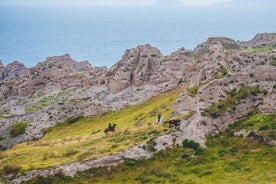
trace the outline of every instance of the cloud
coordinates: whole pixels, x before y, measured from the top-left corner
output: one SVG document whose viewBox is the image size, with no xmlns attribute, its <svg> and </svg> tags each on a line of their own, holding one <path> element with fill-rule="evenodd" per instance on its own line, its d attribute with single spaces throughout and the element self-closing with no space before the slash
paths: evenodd
<svg viewBox="0 0 276 184">
<path fill-rule="evenodd" d="M 182 3 L 186 5 L 211 5 L 219 3 L 229 2 L 232 0 L 177 0 L 177 1 Z"/>
<path fill-rule="evenodd" d="M 1 4 L 4 5 L 117 5 L 121 6 L 136 5 L 149 5 L 153 4 L 155 0 L 0 0 L 0 6 Z"/>
</svg>

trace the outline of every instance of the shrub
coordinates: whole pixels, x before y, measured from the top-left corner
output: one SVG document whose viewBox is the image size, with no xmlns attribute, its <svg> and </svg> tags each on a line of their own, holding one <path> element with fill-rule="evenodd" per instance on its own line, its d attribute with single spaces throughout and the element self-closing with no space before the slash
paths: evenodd
<svg viewBox="0 0 276 184">
<path fill-rule="evenodd" d="M 228 151 L 224 149 L 222 149 L 218 151 L 218 155 L 222 157 L 223 156 L 228 153 Z"/>
<path fill-rule="evenodd" d="M 17 122 L 19 123 L 14 124 L 11 129 L 9 133 L 11 137 L 16 137 L 22 134 L 24 134 L 27 126 L 28 125 L 27 122 Z"/>
<path fill-rule="evenodd" d="M 256 64 L 258 66 L 265 65 L 265 62 L 263 61 L 261 61 Z"/>
<path fill-rule="evenodd" d="M 250 88 L 250 93 L 255 96 L 259 93 L 260 93 L 260 89 L 259 86 L 255 86 Z"/>
<path fill-rule="evenodd" d="M 265 125 L 261 126 L 258 130 L 260 131 L 265 130 L 269 130 L 270 128 L 270 126 L 268 125 Z"/>
<path fill-rule="evenodd" d="M 0 136 L 0 141 L 6 139 L 4 137 Z"/>
<path fill-rule="evenodd" d="M 276 67 L 276 60 L 274 60 L 269 64 L 272 66 Z"/>
<path fill-rule="evenodd" d="M 84 116 L 76 116 L 78 117 L 72 116 L 74 117 L 71 117 L 65 120 L 65 123 L 70 125 L 75 123 L 84 118 L 82 117 Z"/>
<path fill-rule="evenodd" d="M 7 166 L 6 164 L 3 168 L 3 173 L 7 175 L 11 174 L 15 174 L 19 173 L 19 172 L 21 168 L 18 166 L 14 164 L 8 164 Z"/>
<path fill-rule="evenodd" d="M 253 138 L 257 136 L 257 134 L 253 131 L 251 131 L 248 135 L 248 137 L 253 137 Z"/>
<path fill-rule="evenodd" d="M 197 94 L 200 87 L 200 85 L 196 85 L 198 86 L 194 86 L 188 89 L 187 91 L 187 95 L 193 97 L 195 97 Z"/>
<path fill-rule="evenodd" d="M 184 148 L 191 148 L 195 150 L 195 151 L 199 149 L 200 148 L 200 144 L 192 140 L 186 139 L 182 142 Z"/>
<path fill-rule="evenodd" d="M 238 148 L 235 146 L 231 148 L 230 147 L 229 152 L 232 153 L 233 155 L 236 154 L 238 152 Z"/>
<path fill-rule="evenodd" d="M 146 145 L 146 146 L 143 147 L 144 149 L 149 151 L 154 152 L 156 151 L 155 146 L 157 143 L 152 139 L 148 141 Z"/>
<path fill-rule="evenodd" d="M 137 162 L 137 161 L 131 159 L 127 159 L 124 161 L 125 165 L 130 166 L 135 166 Z"/>
<path fill-rule="evenodd" d="M 195 155 L 201 155 L 205 153 L 203 148 L 197 148 L 199 149 L 195 150 Z"/>
</svg>

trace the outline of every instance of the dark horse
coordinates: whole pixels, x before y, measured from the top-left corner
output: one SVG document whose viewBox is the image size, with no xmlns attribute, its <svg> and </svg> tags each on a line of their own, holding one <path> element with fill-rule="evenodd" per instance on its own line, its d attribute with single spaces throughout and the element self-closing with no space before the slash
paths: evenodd
<svg viewBox="0 0 276 184">
<path fill-rule="evenodd" d="M 114 133 L 115 132 L 116 133 L 115 129 L 117 125 L 118 124 L 114 124 L 112 127 L 112 129 L 106 128 L 104 131 L 105 134 L 107 135 L 108 132 L 111 131 Z"/>
<path fill-rule="evenodd" d="M 173 119 L 168 121 L 170 129 L 172 127 L 176 127 L 180 125 L 180 120 L 178 119 L 174 120 L 176 119 Z"/>
</svg>

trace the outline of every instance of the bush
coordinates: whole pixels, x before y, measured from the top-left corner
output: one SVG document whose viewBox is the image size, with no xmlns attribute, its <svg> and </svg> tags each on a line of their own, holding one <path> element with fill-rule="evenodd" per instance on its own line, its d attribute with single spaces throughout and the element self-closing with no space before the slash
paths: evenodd
<svg viewBox="0 0 276 184">
<path fill-rule="evenodd" d="M 146 150 L 153 152 L 157 151 L 156 150 L 155 147 L 157 143 L 152 139 L 151 140 L 147 142 L 146 146 Z"/>
<path fill-rule="evenodd" d="M 248 137 L 253 137 L 253 138 L 257 136 L 257 134 L 253 131 L 251 131 L 248 135 Z"/>
<path fill-rule="evenodd" d="M 124 161 L 125 165 L 130 166 L 135 166 L 136 165 L 136 161 L 131 159 L 127 159 Z"/>
<path fill-rule="evenodd" d="M 272 66 L 276 67 L 276 60 L 274 60 L 269 64 Z"/>
<path fill-rule="evenodd" d="M 200 144 L 192 140 L 186 139 L 182 142 L 184 148 L 191 148 L 196 151 L 197 150 L 200 148 Z"/>
<path fill-rule="evenodd" d="M 270 128 L 270 126 L 268 125 L 263 125 L 265 126 L 261 126 L 258 130 L 260 131 L 265 130 L 269 130 Z"/>
<path fill-rule="evenodd" d="M 265 62 L 263 61 L 261 61 L 256 64 L 258 66 L 265 65 Z"/>
<path fill-rule="evenodd" d="M 18 166 L 14 164 L 8 164 L 10 165 L 5 165 L 3 168 L 3 173 L 6 175 L 12 174 L 16 174 L 19 173 L 19 172 L 21 168 Z"/>
<path fill-rule="evenodd" d="M 82 117 L 84 116 L 78 116 L 76 117 L 71 117 L 65 120 L 65 123 L 70 125 L 75 123 L 84 118 Z"/>
<path fill-rule="evenodd" d="M 28 124 L 26 123 L 28 122 L 19 122 L 15 124 L 14 124 L 11 129 L 9 133 L 12 138 L 13 136 L 13 138 L 25 133 L 26 128 Z"/>
<path fill-rule="evenodd" d="M 201 85 L 197 85 L 199 86 L 194 86 L 190 88 L 187 89 L 187 95 L 193 97 L 195 97 L 196 96 Z"/>
<path fill-rule="evenodd" d="M 221 157 L 223 157 L 226 153 L 227 155 L 228 151 L 224 149 L 222 149 L 218 151 L 218 155 Z"/>
</svg>

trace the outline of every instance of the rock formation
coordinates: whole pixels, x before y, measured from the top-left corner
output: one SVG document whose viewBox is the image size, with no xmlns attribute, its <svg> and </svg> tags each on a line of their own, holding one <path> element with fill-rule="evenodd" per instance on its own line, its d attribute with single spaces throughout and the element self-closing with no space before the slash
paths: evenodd
<svg viewBox="0 0 276 184">
<path fill-rule="evenodd" d="M 164 57 L 158 49 L 149 45 L 143 45 L 126 51 L 121 60 L 109 69 L 105 67 L 93 67 L 87 62 L 76 62 L 67 54 L 62 56 L 50 57 L 31 68 L 27 69 L 20 62 L 15 62 L 4 67 L 0 61 L 0 79 L 1 83 L 0 92 L 1 105 L 0 112 L 5 117 L 0 119 L 0 136 L 5 138 L 0 141 L 1 149 L 7 149 L 16 144 L 23 142 L 41 138 L 45 129 L 63 121 L 70 116 L 89 116 L 103 113 L 109 110 L 118 110 L 146 100 L 152 96 L 169 91 L 183 84 L 190 85 L 183 92 L 175 103 L 174 115 L 192 114 L 189 118 L 181 121 L 179 132 L 174 132 L 154 139 L 156 152 L 174 144 L 181 144 L 184 138 L 192 139 L 204 145 L 207 136 L 223 130 L 230 124 L 246 115 L 253 110 L 257 110 L 262 113 L 276 113 L 276 97 L 275 93 L 276 77 L 276 33 L 268 34 L 257 34 L 252 40 L 245 42 L 237 42 L 229 38 L 217 37 L 210 38 L 205 42 L 199 45 L 193 50 L 180 49 Z M 78 171 L 82 171 L 92 167 L 107 166 L 115 165 L 127 158 L 135 159 L 150 158 L 154 152 L 145 149 L 146 143 L 139 145 L 121 152 L 116 155 L 92 160 L 82 163 L 71 163 L 67 165 L 40 171 L 31 171 L 13 182 L 15 183 L 27 180 L 37 175 L 47 176 L 56 173 L 61 170 L 67 175 L 73 175 Z M 25 121 L 29 123 L 25 134 L 12 138 L 8 134 L 11 126 L 18 121 Z M 7 113 L 14 104 L 25 104 L 27 114 L 20 116 L 8 116 Z M 247 47 L 263 47 L 269 46 L 268 52 L 253 52 L 246 49 Z"/>
<path fill-rule="evenodd" d="M 231 39 L 222 37 L 212 37 L 192 50 L 180 49 L 167 56 L 163 56 L 158 49 L 149 45 L 143 45 L 126 51 L 121 60 L 109 69 L 105 67 L 93 67 L 87 62 L 76 62 L 67 54 L 61 56 L 49 57 L 44 61 L 39 63 L 34 67 L 28 69 L 21 63 L 15 61 L 5 67 L 1 64 L 0 71 L 1 80 L 0 95 L 1 103 L 0 114 L 6 114 L 12 106 L 10 102 L 12 101 L 16 104 L 25 104 L 27 114 L 20 117 L 9 116 L 9 121 L 1 119 L 0 136 L 7 137 L 0 142 L 1 147 L 8 148 L 15 144 L 25 141 L 37 139 L 43 136 L 43 131 L 47 128 L 61 122 L 70 116 L 78 116 L 83 115 L 87 116 L 99 114 L 111 110 L 117 110 L 144 101 L 154 95 L 174 89 L 181 84 L 186 83 L 191 87 L 206 83 L 199 90 L 199 94 L 193 98 L 187 95 L 185 91 L 176 104 L 175 113 L 196 112 L 194 122 L 190 123 L 199 132 L 199 125 L 203 122 L 209 128 L 203 127 L 204 131 L 196 139 L 203 144 L 207 133 L 222 130 L 226 126 L 220 123 L 225 122 L 231 122 L 238 117 L 231 118 L 230 113 L 227 119 L 219 120 L 201 116 L 201 111 L 226 96 L 226 90 L 239 89 L 241 83 L 251 86 L 258 85 L 269 94 L 261 100 L 257 99 L 255 103 L 263 104 L 260 109 L 270 111 L 273 106 L 272 86 L 275 81 L 275 67 L 271 63 L 275 62 L 275 49 L 265 53 L 249 52 L 240 48 L 246 46 L 254 46 L 262 44 L 275 44 L 276 33 L 268 34 L 257 34 L 251 41 L 239 43 Z M 25 121 L 29 124 L 25 134 L 14 138 L 9 137 L 8 132 L 11 126 L 18 121 Z M 253 107 L 246 107 L 245 114 L 256 106 L 251 102 L 245 102 Z M 210 90 L 208 94 L 204 92 Z M 213 88 L 209 89 L 211 84 Z"/>
</svg>

